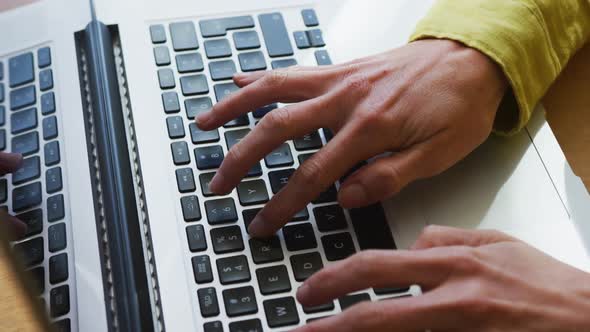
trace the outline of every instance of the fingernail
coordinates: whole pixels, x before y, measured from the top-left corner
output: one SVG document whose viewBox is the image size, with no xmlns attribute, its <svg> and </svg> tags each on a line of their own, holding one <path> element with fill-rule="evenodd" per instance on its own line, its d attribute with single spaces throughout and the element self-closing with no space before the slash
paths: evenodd
<svg viewBox="0 0 590 332">
<path fill-rule="evenodd" d="M 212 179 L 209 184 L 209 190 L 214 193 L 218 194 L 222 193 L 223 179 L 224 181 L 223 175 L 218 172 L 217 172 Z"/>
<path fill-rule="evenodd" d="M 196 121 L 197 126 L 200 127 L 206 125 L 209 121 L 211 116 L 210 115 L 211 111 L 207 111 L 209 112 L 204 112 L 197 115 L 195 119 Z"/>
<path fill-rule="evenodd" d="M 252 221 L 249 226 L 248 229 L 248 233 L 253 237 L 259 237 L 263 235 L 265 222 L 262 218 L 257 215 Z"/>
<path fill-rule="evenodd" d="M 343 205 L 356 207 L 361 205 L 367 201 L 368 197 L 366 192 L 364 188 L 361 184 L 356 183 L 346 186 L 339 191 L 339 200 Z"/>
<path fill-rule="evenodd" d="M 297 299 L 300 301 L 305 300 L 309 295 L 310 287 L 305 283 L 303 283 L 298 289 L 296 295 Z"/>
<path fill-rule="evenodd" d="M 21 154 L 17 153 L 3 153 L 1 154 L 0 155 L 0 168 L 4 171 L 10 171 L 8 172 L 14 171 L 18 169 L 22 166 L 23 161 L 23 157 Z"/>
</svg>

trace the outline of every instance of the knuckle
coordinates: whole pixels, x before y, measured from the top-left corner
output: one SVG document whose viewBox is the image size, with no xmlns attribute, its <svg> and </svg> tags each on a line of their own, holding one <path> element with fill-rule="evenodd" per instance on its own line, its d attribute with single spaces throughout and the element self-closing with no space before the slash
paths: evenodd
<svg viewBox="0 0 590 332">
<path fill-rule="evenodd" d="M 485 286 L 484 286 L 479 282 L 474 282 L 473 285 L 466 286 L 466 288 L 462 295 L 458 297 L 454 305 L 457 309 L 461 311 L 470 313 L 470 315 L 479 315 L 484 316 L 490 313 L 495 310 L 495 304 L 490 298 L 485 290 Z"/>
<path fill-rule="evenodd" d="M 293 176 L 293 182 L 297 184 L 301 188 L 318 189 L 316 188 L 322 184 L 319 174 L 322 174 L 322 167 L 317 155 L 304 162 L 295 173 Z"/>
<path fill-rule="evenodd" d="M 369 302 L 362 302 L 353 306 L 350 310 L 355 313 L 351 317 L 358 325 L 360 321 L 368 325 L 379 326 L 382 322 L 387 320 L 389 315 L 385 309 L 381 306 L 375 305 L 375 303 Z"/>
<path fill-rule="evenodd" d="M 266 74 L 263 81 L 265 84 L 275 88 L 282 86 L 288 77 L 289 73 L 289 71 L 283 70 L 273 70 Z"/>
<path fill-rule="evenodd" d="M 352 94 L 359 96 L 363 96 L 367 95 L 370 90 L 371 84 L 369 79 L 367 76 L 360 74 L 354 74 L 346 77 L 343 81 L 343 86 L 346 92 Z"/>
<path fill-rule="evenodd" d="M 480 275 L 482 271 L 484 266 L 481 260 L 476 253 L 472 248 L 462 248 L 456 251 L 454 255 L 449 255 L 450 263 L 455 271 L 460 272 L 467 275 L 474 276 Z"/>
<path fill-rule="evenodd" d="M 223 158 L 227 161 L 225 162 L 232 164 L 240 161 L 243 157 L 241 143 L 237 143 L 239 144 L 235 144 L 232 148 L 228 150 L 227 155 Z"/>
</svg>

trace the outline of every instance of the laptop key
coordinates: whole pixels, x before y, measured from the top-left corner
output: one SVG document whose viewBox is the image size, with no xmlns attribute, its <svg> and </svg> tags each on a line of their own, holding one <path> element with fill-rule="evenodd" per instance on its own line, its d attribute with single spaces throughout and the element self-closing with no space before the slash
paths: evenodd
<svg viewBox="0 0 590 332">
<path fill-rule="evenodd" d="M 210 200 L 205 202 L 205 208 L 207 216 L 208 223 L 212 225 L 235 222 L 238 219 L 236 209 L 234 202 L 232 198 L 221 198 L 223 199 Z"/>
<path fill-rule="evenodd" d="M 373 290 L 376 295 L 383 295 L 394 294 L 405 293 L 409 291 L 411 289 L 408 287 L 386 287 L 382 288 L 374 288 Z"/>
<path fill-rule="evenodd" d="M 0 85 L 0 103 L 4 102 L 5 96 L 5 91 L 4 86 L 1 82 Z"/>
<path fill-rule="evenodd" d="M 321 47 L 325 46 L 325 43 L 323 39 L 322 32 L 320 29 L 313 29 L 306 32 L 309 40 L 312 46 L 315 47 Z"/>
<path fill-rule="evenodd" d="M 287 269 L 284 265 L 277 265 L 279 266 L 274 266 L 257 269 L 256 272 L 259 288 L 263 295 L 277 294 L 278 293 L 287 292 L 291 290 L 291 285 L 289 279 L 289 275 Z"/>
<path fill-rule="evenodd" d="M 343 209 L 339 205 L 335 204 L 334 205 L 330 205 L 318 207 L 314 207 L 313 211 L 318 229 L 322 232 L 326 232 L 338 230 L 345 229 L 347 228 L 347 224 Z"/>
<path fill-rule="evenodd" d="M 294 163 L 289 144 L 284 143 L 269 154 L 265 158 L 265 163 L 267 167 L 272 168 L 277 167 L 290 166 Z"/>
<path fill-rule="evenodd" d="M 29 267 L 43 262 L 44 258 L 44 242 L 42 237 L 38 237 L 33 239 L 13 245 L 15 250 L 21 259 L 24 266 Z"/>
<path fill-rule="evenodd" d="M 295 255 L 290 257 L 290 261 L 294 276 L 295 279 L 300 282 L 304 281 L 310 277 L 314 273 L 322 269 L 323 265 L 321 257 L 319 253 L 313 252 L 299 255 Z"/>
<path fill-rule="evenodd" d="M 200 97 L 198 98 L 185 99 L 185 106 L 187 117 L 192 120 L 199 114 L 203 112 L 209 111 L 212 107 L 212 100 L 208 97 Z"/>
<path fill-rule="evenodd" d="M 303 151 L 308 150 L 317 149 L 321 148 L 323 144 L 320 136 L 317 130 L 313 132 L 302 137 L 294 139 L 293 141 L 296 151 Z"/>
<path fill-rule="evenodd" d="M 202 58 L 199 53 L 195 52 L 196 53 L 189 53 L 176 55 L 176 62 L 177 68 L 180 73 L 185 73 L 202 71 L 204 70 L 204 66 Z"/>
<path fill-rule="evenodd" d="M 293 35 L 297 48 L 302 49 L 310 48 L 311 44 L 309 39 L 307 33 L 303 31 L 297 31 L 293 32 Z"/>
<path fill-rule="evenodd" d="M 321 193 L 320 194 L 316 199 L 312 200 L 312 203 L 317 204 L 322 203 L 333 202 L 337 201 L 337 191 L 335 186 L 331 185 L 330 187 Z"/>
<path fill-rule="evenodd" d="M 335 306 L 333 301 L 329 301 L 331 302 L 324 304 L 311 307 L 303 306 L 303 311 L 307 314 L 309 314 L 321 312 L 334 310 Z"/>
<path fill-rule="evenodd" d="M 199 284 L 211 282 L 213 281 L 213 274 L 212 270 L 209 256 L 205 255 L 195 256 L 191 260 L 193 271 L 194 278 L 196 283 Z"/>
<path fill-rule="evenodd" d="M 380 204 L 374 204 L 363 208 L 350 209 L 349 212 L 355 232 L 360 250 L 373 249 L 397 249 L 390 230 L 389 225 L 382 207 Z M 369 220 L 372 222 L 365 222 Z"/>
<path fill-rule="evenodd" d="M 199 24 L 202 36 L 206 38 L 211 37 L 225 36 L 227 31 L 227 30 L 247 28 L 250 28 L 254 27 L 254 21 L 252 17 L 248 15 L 246 16 L 240 16 L 224 18 L 214 19 L 201 20 Z"/>
<path fill-rule="evenodd" d="M 9 71 L 9 83 L 10 87 L 16 87 L 16 86 L 32 82 L 34 81 L 34 64 L 33 54 L 30 52 L 23 54 L 10 58 L 8 63 Z"/>
<path fill-rule="evenodd" d="M 244 250 L 244 245 L 240 227 L 238 226 L 227 226 L 225 227 L 215 228 L 210 231 L 211 239 L 213 245 L 214 253 L 219 254 L 240 251 Z"/>
<path fill-rule="evenodd" d="M 254 263 L 259 264 L 281 261 L 284 257 L 279 237 L 277 235 L 273 235 L 271 238 L 265 239 L 259 239 L 251 238 L 249 241 L 250 249 Z"/>
<path fill-rule="evenodd" d="M 166 120 L 169 137 L 172 139 L 183 138 L 185 135 L 184 126 L 183 122 L 182 117 L 178 116 L 171 116 L 173 117 L 168 117 Z"/>
<path fill-rule="evenodd" d="M 43 210 L 39 208 L 37 209 L 25 212 L 16 216 L 19 220 L 23 221 L 27 226 L 27 230 L 24 237 L 28 237 L 33 235 L 40 234 L 43 230 Z"/>
<path fill-rule="evenodd" d="M 11 126 L 11 130 L 12 134 L 17 134 L 28 130 L 37 127 L 37 108 L 30 108 L 25 110 L 12 113 L 10 118 Z"/>
<path fill-rule="evenodd" d="M 249 119 L 247 114 L 242 114 L 236 118 L 224 124 L 224 128 L 230 128 L 234 127 L 245 126 L 249 125 Z"/>
<path fill-rule="evenodd" d="M 44 68 L 50 66 L 52 61 L 51 56 L 51 52 L 49 47 L 43 47 L 39 49 L 38 49 L 37 53 L 38 63 L 39 68 Z"/>
<path fill-rule="evenodd" d="M 314 10 L 312 9 L 305 9 L 301 11 L 301 13 L 304 23 L 306 27 L 311 27 L 319 25 L 319 22 L 316 14 Z"/>
<path fill-rule="evenodd" d="M 276 69 L 285 68 L 293 66 L 295 66 L 298 64 L 296 60 L 294 59 L 282 59 L 278 60 L 275 60 L 271 62 L 271 65 L 272 69 Z"/>
<path fill-rule="evenodd" d="M 176 175 L 177 184 L 179 192 L 184 193 L 193 192 L 196 190 L 193 173 L 192 168 L 183 168 L 175 171 Z"/>
<path fill-rule="evenodd" d="M 196 147 L 194 151 L 196 163 L 199 170 L 205 170 L 217 168 L 220 166 L 224 158 L 223 150 L 221 146 L 217 145 L 211 146 L 197 148 Z"/>
<path fill-rule="evenodd" d="M 0 105 L 0 126 L 3 126 L 5 124 L 6 116 L 6 110 L 4 106 Z"/>
<path fill-rule="evenodd" d="M 35 182 L 24 186 L 13 189 L 12 193 L 12 197 L 13 209 L 15 212 L 25 210 L 40 204 L 42 200 L 42 191 L 40 182 Z"/>
<path fill-rule="evenodd" d="M 239 88 L 239 87 L 232 82 L 230 83 L 215 84 L 214 89 L 217 102 L 219 102 L 230 95 L 240 89 Z"/>
<path fill-rule="evenodd" d="M 69 285 L 64 285 L 59 287 L 55 288 L 50 291 L 50 313 L 53 318 L 60 316 L 67 314 L 70 310 L 69 289 Z"/>
<path fill-rule="evenodd" d="M 203 323 L 203 328 L 204 332 L 223 332 L 223 325 L 221 321 L 214 321 L 212 322 L 208 322 L 204 324 Z"/>
<path fill-rule="evenodd" d="M 259 212 L 263 209 L 261 208 L 256 208 L 252 209 L 242 210 L 242 215 L 246 229 L 247 231 L 250 224 L 254 218 L 257 214 Z"/>
<path fill-rule="evenodd" d="M 348 232 L 328 235 L 322 237 L 321 240 L 328 261 L 332 261 L 341 260 L 353 255 L 356 251 L 351 235 Z"/>
<path fill-rule="evenodd" d="M 192 252 L 198 252 L 203 251 L 207 249 L 207 243 L 205 238 L 204 227 L 201 225 L 194 225 L 186 227 L 186 233 L 189 246 L 189 250 Z"/>
<path fill-rule="evenodd" d="M 314 53 L 314 54 L 316 61 L 316 63 L 320 66 L 331 65 L 332 63 L 332 61 L 327 51 L 325 50 L 319 50 Z"/>
<path fill-rule="evenodd" d="M 10 92 L 10 106 L 11 110 L 13 110 L 33 105 L 36 101 L 36 91 L 34 85 L 31 85 L 16 89 L 15 89 Z"/>
<path fill-rule="evenodd" d="M 253 71 L 264 70 L 267 68 L 265 59 L 263 53 L 260 51 L 253 51 L 255 52 L 240 53 L 238 56 L 239 61 L 242 71 L 247 72 Z"/>
<path fill-rule="evenodd" d="M 7 201 L 7 187 L 8 187 L 6 179 L 0 179 L 0 203 L 3 203 Z"/>
<path fill-rule="evenodd" d="M 158 76 L 159 84 L 161 89 L 170 89 L 175 88 L 176 85 L 174 77 L 174 74 L 172 70 L 168 68 L 163 68 L 165 69 L 159 69 L 158 72 Z"/>
<path fill-rule="evenodd" d="M 66 248 L 67 244 L 66 232 L 65 223 L 61 223 L 50 226 L 48 230 L 48 248 L 50 252 L 56 252 L 62 250 Z"/>
<path fill-rule="evenodd" d="M 369 294 L 363 293 L 359 294 L 355 294 L 344 296 L 338 299 L 342 311 L 343 311 L 352 306 L 358 303 L 365 301 L 369 301 L 371 300 Z"/>
<path fill-rule="evenodd" d="M 269 178 L 272 191 L 275 194 L 279 192 L 288 182 L 289 179 L 295 171 L 295 169 L 283 169 L 285 170 L 273 171 L 268 173 Z"/>
<path fill-rule="evenodd" d="M 3 80 L 4 78 L 4 64 L 1 60 L 0 62 L 0 80 Z"/>
<path fill-rule="evenodd" d="M 166 34 L 164 26 L 160 24 L 156 25 L 151 25 L 149 29 L 150 29 L 150 35 L 152 43 L 157 44 L 166 42 Z"/>
<path fill-rule="evenodd" d="M 229 150 L 236 144 L 244 138 L 250 131 L 250 129 L 238 129 L 240 130 L 236 130 L 226 131 L 224 135 L 225 135 L 226 145 L 227 143 L 227 149 Z"/>
<path fill-rule="evenodd" d="M 183 95 L 188 96 L 196 95 L 201 94 L 207 94 L 209 91 L 209 89 L 207 81 L 206 76 L 202 74 L 197 74 L 199 75 L 184 76 L 180 78 L 180 82 L 181 88 Z"/>
<path fill-rule="evenodd" d="M 208 131 L 204 131 L 197 127 L 196 123 L 190 123 L 189 128 L 191 139 L 193 144 L 199 144 L 215 142 L 219 141 L 220 138 L 218 129 Z"/>
<path fill-rule="evenodd" d="M 70 319 L 63 319 L 53 323 L 52 326 L 53 330 L 57 332 L 71 332 L 71 323 Z"/>
<path fill-rule="evenodd" d="M 174 50 L 177 51 L 193 50 L 198 48 L 198 41 L 195 28 L 193 23 L 189 21 L 183 22 L 172 23 L 169 25 L 170 33 Z"/>
<path fill-rule="evenodd" d="M 62 178 L 61 167 L 56 167 L 54 168 L 48 169 L 45 174 L 46 180 L 46 192 L 50 194 L 53 193 L 57 192 L 61 190 L 63 185 L 62 182 Z"/>
<path fill-rule="evenodd" d="M 278 107 L 278 105 L 276 104 L 271 104 L 259 108 L 253 112 L 254 119 L 255 118 L 260 119 L 270 112 Z"/>
<path fill-rule="evenodd" d="M 50 114 L 54 112 L 55 112 L 55 97 L 53 92 L 49 92 L 41 95 L 41 113 L 44 115 Z"/>
<path fill-rule="evenodd" d="M 242 31 L 238 32 L 235 32 L 233 35 L 234 44 L 237 50 L 255 49 L 260 47 L 260 41 L 258 35 L 256 31 Z"/>
<path fill-rule="evenodd" d="M 180 106 L 177 93 L 173 91 L 168 91 L 170 92 L 164 92 L 162 95 L 162 101 L 165 113 L 169 114 L 174 113 L 176 113 L 180 111 Z"/>
<path fill-rule="evenodd" d="M 227 39 L 224 38 L 222 39 L 206 40 L 204 43 L 205 51 L 207 58 L 212 59 L 223 57 L 228 57 L 232 55 L 231 47 Z"/>
<path fill-rule="evenodd" d="M 252 181 L 244 181 L 240 183 L 237 187 L 238 196 L 241 204 L 245 206 L 250 205 L 262 204 L 268 202 L 269 198 L 265 182 L 262 180 L 254 180 Z"/>
<path fill-rule="evenodd" d="M 199 203 L 197 196 L 192 195 L 190 196 L 186 196 L 181 198 L 181 204 L 183 215 L 184 220 L 188 222 L 191 221 L 197 221 L 201 219 L 201 213 Z"/>
<path fill-rule="evenodd" d="M 52 196 L 47 199 L 47 209 L 48 221 L 53 222 L 64 218 L 64 199 L 62 194 Z"/>
<path fill-rule="evenodd" d="M 58 135 L 57 119 L 54 115 L 50 117 L 44 118 L 42 122 L 43 132 L 43 136 L 44 140 L 48 140 L 56 138 Z"/>
<path fill-rule="evenodd" d="M 207 197 L 214 196 L 216 195 L 209 189 L 209 185 L 215 173 L 204 173 L 199 175 L 199 180 L 201 188 L 202 194 Z"/>
<path fill-rule="evenodd" d="M 299 322 L 299 318 L 296 307 L 295 300 L 291 297 L 285 297 L 283 298 L 278 298 L 264 301 L 263 304 L 265 312 L 269 326 L 273 328 L 277 327 L 281 327 L 298 324 Z"/>
<path fill-rule="evenodd" d="M 29 158 L 24 159 L 21 168 L 16 171 L 12 174 L 12 181 L 13 185 L 18 185 L 31 180 L 39 178 L 40 174 L 40 159 L 37 155 Z"/>
<path fill-rule="evenodd" d="M 179 141 L 181 142 L 175 142 L 171 143 L 171 148 L 173 159 L 174 164 L 178 166 L 179 165 L 185 165 L 189 163 L 190 161 L 190 156 L 187 143 L 183 141 Z"/>
<path fill-rule="evenodd" d="M 216 316 L 220 314 L 219 306 L 215 288 L 211 287 L 206 288 L 198 289 L 197 293 L 200 309 L 201 315 L 204 317 L 212 317 Z"/>
<path fill-rule="evenodd" d="M 249 269 L 247 259 L 245 255 L 241 255 L 237 256 L 227 257 L 217 259 L 216 263 L 220 281 L 224 285 L 231 284 L 250 281 L 251 278 Z"/>
<path fill-rule="evenodd" d="M 261 176 L 262 174 L 262 169 L 260 163 L 257 163 L 249 169 L 247 175 L 246 173 L 246 177 L 254 177 Z"/>
<path fill-rule="evenodd" d="M 282 16 L 280 13 L 272 13 L 268 14 L 263 14 L 258 16 L 258 18 L 269 56 L 271 57 L 288 56 L 293 55 L 293 51 L 288 33 Z"/>
<path fill-rule="evenodd" d="M 60 161 L 59 141 L 53 141 L 52 142 L 46 143 L 44 147 L 44 155 L 45 165 L 47 166 L 51 166 L 59 163 Z"/>
<path fill-rule="evenodd" d="M 58 255 L 50 257 L 49 262 L 49 278 L 51 284 L 57 284 L 67 280 L 69 276 L 68 267 L 68 262 L 67 253 L 63 253 Z"/>
<path fill-rule="evenodd" d="M 212 80 L 216 81 L 221 80 L 226 80 L 231 79 L 236 71 L 237 71 L 233 60 L 223 60 L 221 61 L 215 61 L 209 63 L 209 69 L 211 76 Z"/>
<path fill-rule="evenodd" d="M 35 295 L 42 295 L 45 290 L 45 271 L 43 266 L 39 266 L 28 271 L 31 278 L 34 283 L 32 286 L 33 286 L 33 290 Z"/>
<path fill-rule="evenodd" d="M 168 48 L 164 46 L 153 47 L 155 48 L 153 50 L 155 62 L 157 66 L 165 66 L 170 64 L 171 63 L 170 54 Z"/>
<path fill-rule="evenodd" d="M 247 320 L 235 322 L 230 323 L 229 326 L 230 332 L 262 332 L 263 330 L 261 322 L 259 319 L 251 319 Z"/>
<path fill-rule="evenodd" d="M 39 73 L 39 86 L 41 91 L 45 91 L 53 88 L 53 74 L 51 69 L 47 69 L 42 71 Z"/>
<path fill-rule="evenodd" d="M 308 223 L 289 226 L 284 226 L 282 230 L 286 245 L 289 251 L 296 251 L 316 248 L 317 244 L 315 236 L 312 225 Z"/>
<path fill-rule="evenodd" d="M 257 313 L 258 309 L 255 296 L 254 288 L 250 286 L 228 289 L 227 289 L 222 292 L 226 312 L 229 317 L 233 317 L 250 314 Z M 230 331 L 241 331 L 236 329 L 232 329 L 233 322 L 230 326 Z M 243 331 L 252 331 L 252 329 L 244 329 Z M 263 332 L 260 327 L 260 332 Z"/>
</svg>

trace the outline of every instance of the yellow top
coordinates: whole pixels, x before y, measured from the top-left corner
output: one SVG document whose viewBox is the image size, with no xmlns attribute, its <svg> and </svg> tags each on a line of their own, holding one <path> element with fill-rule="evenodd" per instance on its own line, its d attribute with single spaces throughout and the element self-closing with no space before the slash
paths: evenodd
<svg viewBox="0 0 590 332">
<path fill-rule="evenodd" d="M 512 91 L 506 95 L 496 119 L 495 128 L 497 132 L 508 134 L 515 133 L 526 125 L 533 109 L 573 55 L 587 42 L 590 36 L 590 0 L 438 0 L 424 19 L 419 23 L 410 40 L 430 38 L 444 38 L 459 41 L 482 52 L 499 64 L 512 86 Z"/>
</svg>

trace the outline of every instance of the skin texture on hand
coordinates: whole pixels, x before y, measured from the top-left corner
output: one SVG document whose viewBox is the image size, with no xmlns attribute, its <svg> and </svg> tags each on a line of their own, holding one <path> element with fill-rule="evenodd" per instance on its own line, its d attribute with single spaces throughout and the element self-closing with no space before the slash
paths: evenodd
<svg viewBox="0 0 590 332">
<path fill-rule="evenodd" d="M 390 153 L 356 171 L 341 186 L 338 199 L 342 206 L 348 208 L 358 207 L 379 201 L 398 192 L 407 184 L 417 179 L 433 176 L 445 170 L 463 158 L 484 141 L 490 134 L 498 106 L 506 90 L 507 83 L 500 69 L 489 59 L 479 52 L 452 41 L 444 40 L 421 40 L 385 53 L 339 65 L 319 67 L 295 67 L 267 72 L 234 75 L 234 81 L 242 89 L 215 105 L 212 110 L 197 116 L 197 125 L 204 130 L 212 130 L 242 114 L 274 102 L 293 103 L 268 113 L 247 136 L 231 148 L 216 175 L 210 184 L 210 188 L 214 193 L 223 194 L 231 191 L 253 165 L 285 141 L 302 136 L 320 128 L 328 128 L 337 134 L 332 140 L 298 168 L 284 188 L 276 194 L 251 223 L 249 230 L 253 236 L 270 236 L 286 223 L 293 215 L 361 161 L 386 153 Z"/>
<path fill-rule="evenodd" d="M 298 289 L 297 298 L 304 305 L 311 306 L 321 304 L 349 293 L 372 287 L 404 287 L 413 283 L 419 284 L 424 292 L 420 296 L 361 303 L 349 308 L 339 315 L 319 320 L 295 330 L 296 332 L 361 331 L 394 331 L 399 332 L 430 331 L 478 331 L 482 332 L 517 331 L 543 332 L 590 331 L 590 275 L 560 262 L 516 239 L 495 231 L 483 231 L 463 230 L 445 227 L 428 226 L 410 251 L 365 251 L 327 267 L 313 275 Z"/>
<path fill-rule="evenodd" d="M 22 155 L 13 153 L 6 153 L 0 152 L 0 176 L 2 176 L 15 171 L 19 169 L 22 165 L 23 159 Z M 6 211 L 0 209 L 0 222 L 4 222 L 8 225 L 14 239 L 21 238 L 25 233 L 27 229 L 26 224 L 21 221 L 13 216 L 9 215 Z"/>
</svg>

